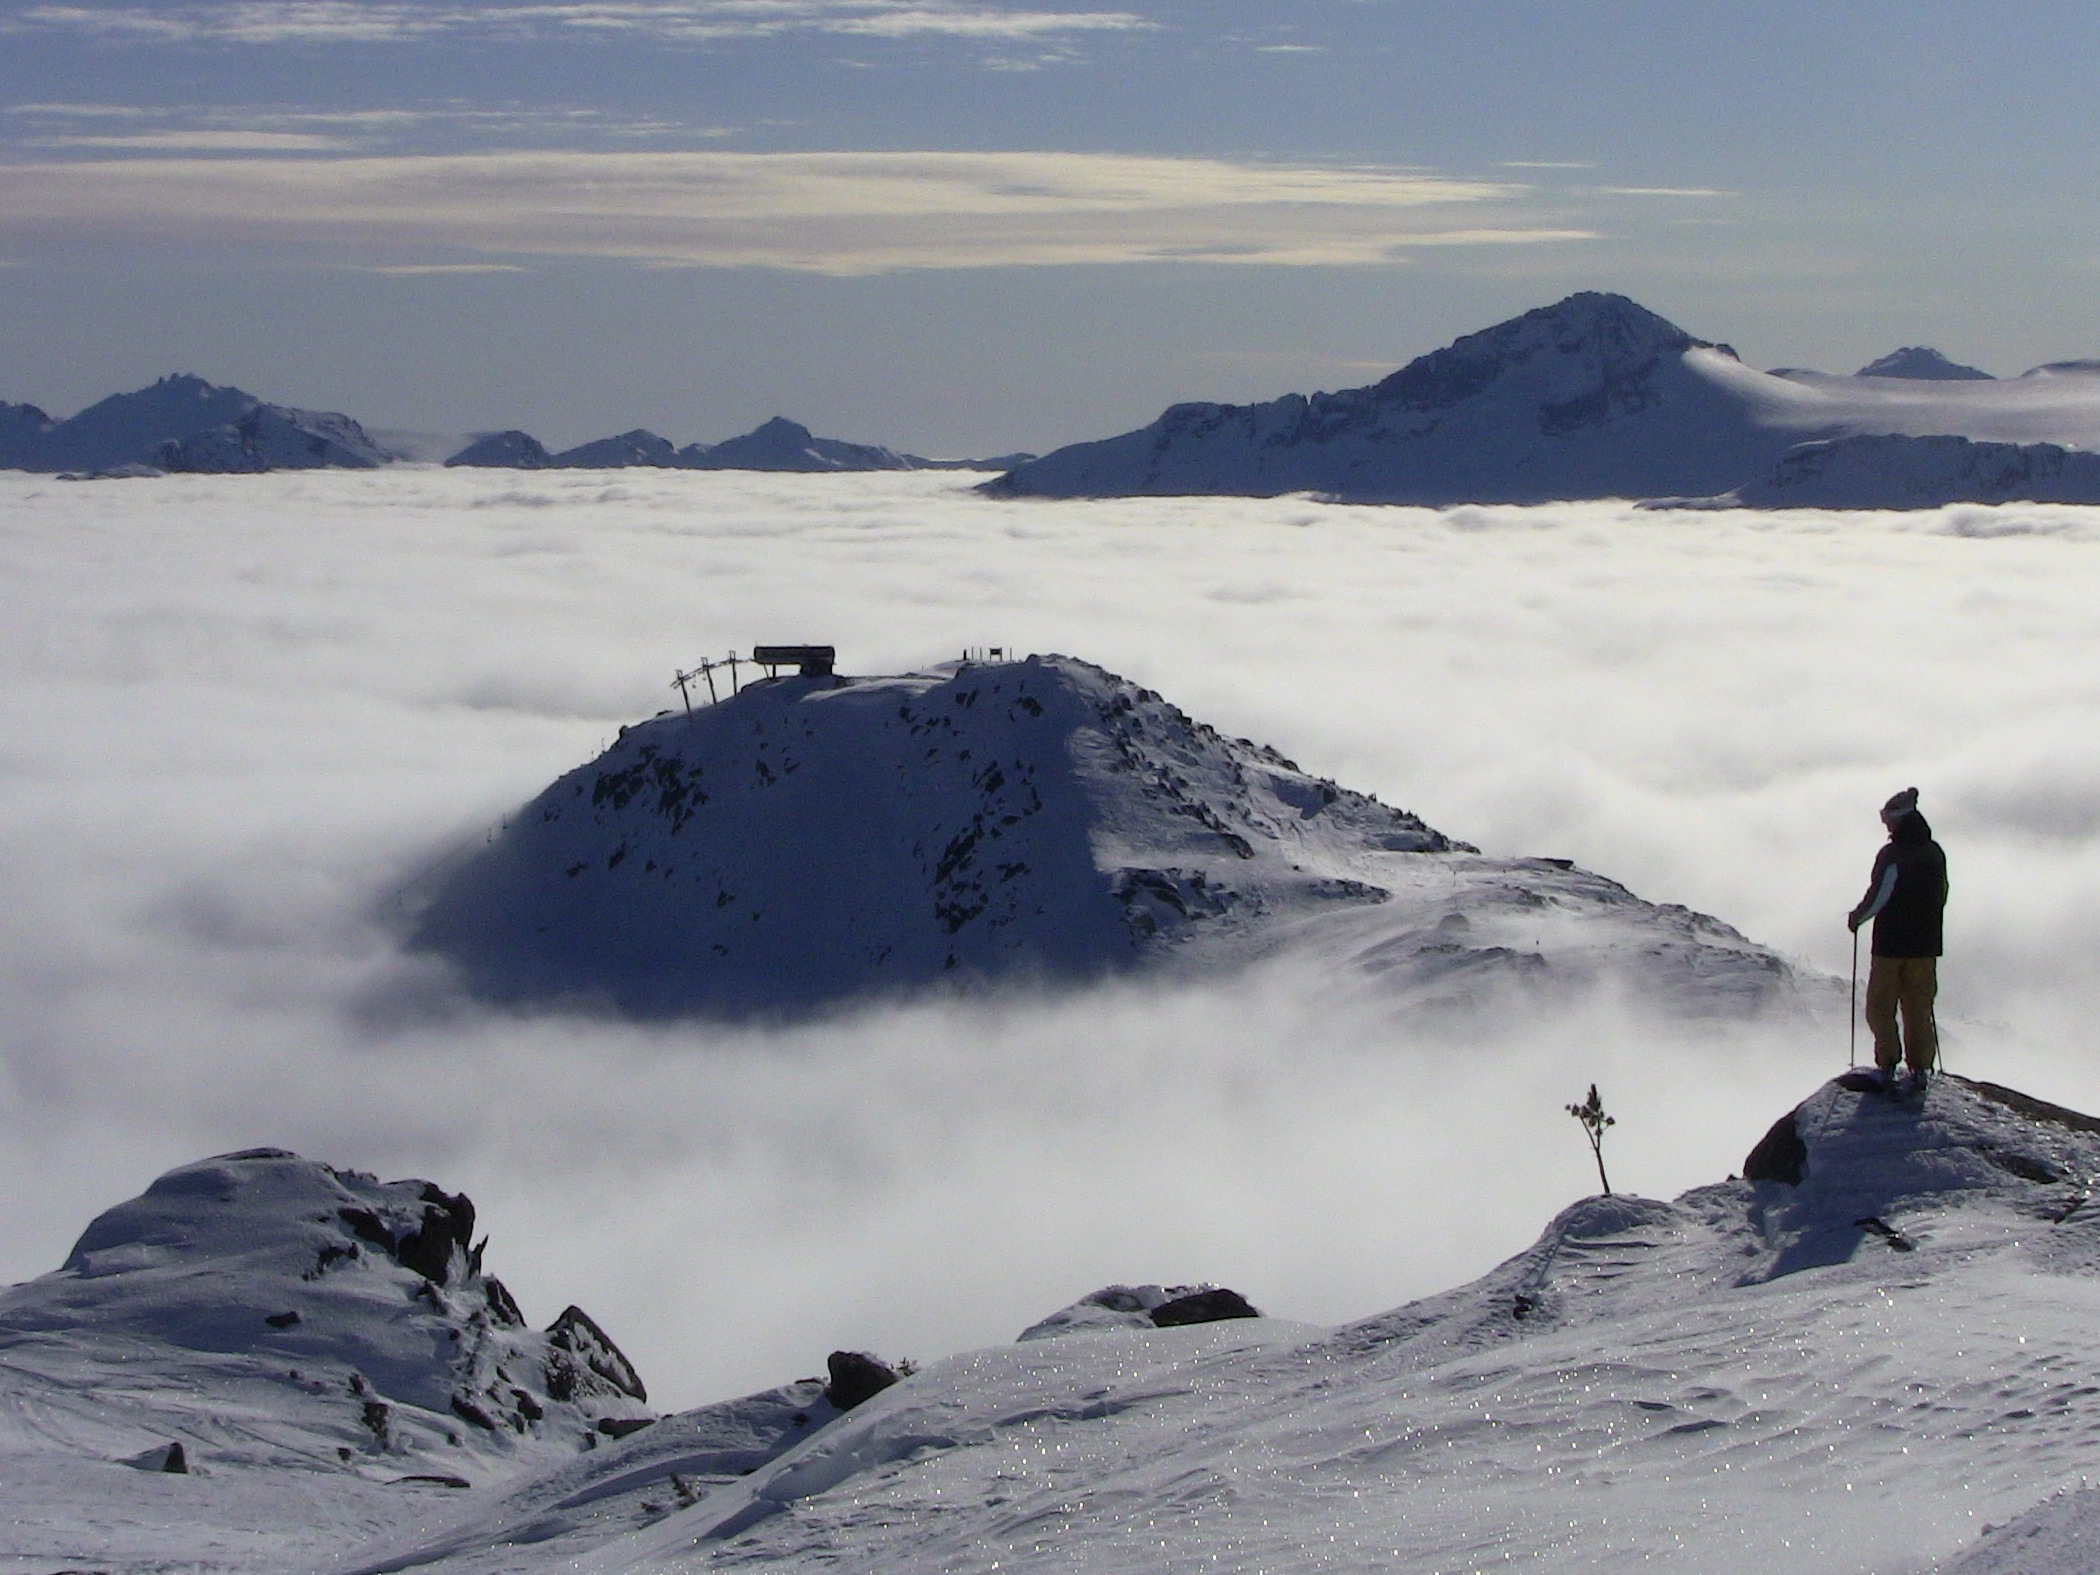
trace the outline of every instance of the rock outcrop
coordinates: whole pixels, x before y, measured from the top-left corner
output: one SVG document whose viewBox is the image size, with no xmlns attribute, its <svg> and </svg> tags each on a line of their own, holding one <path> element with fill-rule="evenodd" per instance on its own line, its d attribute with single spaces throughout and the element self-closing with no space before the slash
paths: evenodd
<svg viewBox="0 0 2100 1575">
<path fill-rule="evenodd" d="M 0 1293 L 0 1352 L 17 1372 L 122 1375 L 93 1425 L 104 1432 L 173 1436 L 193 1457 L 273 1460 L 286 1451 L 326 1464 L 392 1472 L 436 1462 L 455 1472 L 536 1452 L 574 1452 L 652 1417 L 641 1380 L 613 1342 L 580 1310 L 568 1308 L 545 1333 L 531 1329 L 504 1283 L 484 1271 L 472 1201 L 422 1181 L 387 1182 L 260 1148 L 183 1166 L 92 1221 L 58 1271 Z"/>
</svg>

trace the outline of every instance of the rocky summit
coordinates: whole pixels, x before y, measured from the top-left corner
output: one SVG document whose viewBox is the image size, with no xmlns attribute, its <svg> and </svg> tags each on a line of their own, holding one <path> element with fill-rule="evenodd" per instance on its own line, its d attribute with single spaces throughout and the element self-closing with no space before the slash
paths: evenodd
<svg viewBox="0 0 2100 1575">
<path fill-rule="evenodd" d="M 1277 751 L 1198 723 L 1153 692 L 1073 657 L 951 665 L 895 677 L 794 676 L 757 681 L 717 703 L 627 728 L 606 754 L 555 782 L 429 892 L 412 944 L 450 959 L 473 990 L 494 1000 L 560 1002 L 646 1016 L 792 1014 L 891 993 L 1091 979 L 1129 970 L 1235 966 L 1287 952 L 1397 998 L 1469 999 L 1500 988 L 1585 984 L 1614 969 L 1703 1011 L 1747 1010 L 1790 995 L 1796 982 L 1784 963 L 1715 919 L 1651 904 L 1561 859 L 1487 859 L 1412 815 L 1304 771 Z"/>
</svg>

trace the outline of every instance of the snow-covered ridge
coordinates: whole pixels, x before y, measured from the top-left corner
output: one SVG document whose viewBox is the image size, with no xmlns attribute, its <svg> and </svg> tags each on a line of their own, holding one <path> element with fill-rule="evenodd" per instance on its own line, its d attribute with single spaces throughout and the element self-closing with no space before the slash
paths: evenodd
<svg viewBox="0 0 2100 1575">
<path fill-rule="evenodd" d="M 516 1460 L 591 1448 L 652 1418 L 641 1379 L 590 1316 L 571 1306 L 543 1331 L 531 1329 L 504 1284 L 483 1270 L 472 1202 L 422 1181 L 387 1182 L 260 1148 L 179 1167 L 90 1224 L 59 1271 L 0 1293 L 0 1360 L 8 1379 L 0 1400 L 0 1450 L 53 1444 L 116 1457 L 174 1441 L 194 1460 L 355 1470 L 384 1480 L 417 1473 L 476 1478 L 510 1469 Z"/>
<path fill-rule="evenodd" d="M 1766 476 L 1735 491 L 1727 501 L 1754 508 L 1898 509 L 1931 508 L 1961 502 L 1992 504 L 2015 501 L 2100 505 L 2100 454 L 2067 449 L 2059 445 L 1977 442 L 1954 436 L 1863 435 L 1800 445 L 1788 451 Z"/>
<path fill-rule="evenodd" d="M 1272 749 L 1219 734 L 1151 692 L 1081 660 L 1057 656 L 949 666 L 885 678 L 788 677 L 758 682 L 715 705 L 630 727 L 604 756 L 558 780 L 437 886 L 417 924 L 414 944 L 452 959 L 472 988 L 492 998 L 604 1005 L 639 1015 L 797 1013 L 869 997 L 934 989 L 1092 979 L 1134 969 L 1229 967 L 1287 954 L 1335 972 L 1337 986 L 1376 990 L 1395 1000 L 1472 999 L 1506 988 L 1582 987 L 1614 972 L 1689 1010 L 1733 1013 L 1792 999 L 1797 982 L 1781 960 L 1711 918 L 1653 905 L 1564 861 L 1487 859 L 1404 812 L 1305 772 Z"/>
</svg>

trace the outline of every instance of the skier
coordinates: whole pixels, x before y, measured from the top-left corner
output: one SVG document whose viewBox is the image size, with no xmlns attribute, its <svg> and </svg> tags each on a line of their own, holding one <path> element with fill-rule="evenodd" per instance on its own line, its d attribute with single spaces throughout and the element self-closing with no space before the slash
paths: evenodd
<svg viewBox="0 0 2100 1575">
<path fill-rule="evenodd" d="M 1877 855 L 1866 895 L 1848 917 L 1854 933 L 1871 918 L 1874 923 L 1864 1017 L 1873 1035 L 1875 1060 L 1884 1085 L 1892 1086 L 1899 1058 L 1907 1064 L 1910 1089 L 1922 1091 L 1938 1057 L 1934 1008 L 1937 960 L 1943 950 L 1943 912 L 1949 889 L 1945 856 L 1917 806 L 1918 790 L 1913 786 L 1891 797 L 1880 812 L 1890 840 Z"/>
</svg>

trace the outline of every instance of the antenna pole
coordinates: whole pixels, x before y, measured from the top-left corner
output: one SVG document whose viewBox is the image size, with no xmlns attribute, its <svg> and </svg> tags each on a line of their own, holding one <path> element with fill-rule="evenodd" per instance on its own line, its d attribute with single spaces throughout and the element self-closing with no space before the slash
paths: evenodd
<svg viewBox="0 0 2100 1575">
<path fill-rule="evenodd" d="M 680 692 L 686 714 L 690 715 L 692 707 L 687 687 L 691 674 L 683 671 L 676 671 L 674 675 L 674 685 Z"/>
</svg>

